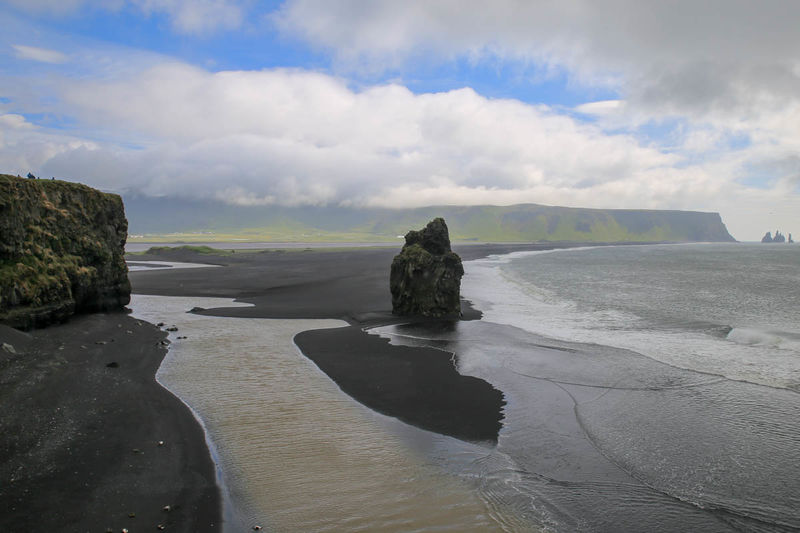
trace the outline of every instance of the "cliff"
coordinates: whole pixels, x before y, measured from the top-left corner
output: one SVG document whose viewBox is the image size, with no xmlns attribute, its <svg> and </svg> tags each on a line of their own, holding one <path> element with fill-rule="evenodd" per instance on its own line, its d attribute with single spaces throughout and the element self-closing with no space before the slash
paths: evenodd
<svg viewBox="0 0 800 533">
<path fill-rule="evenodd" d="M 363 208 L 336 206 L 236 206 L 214 201 L 194 201 L 175 198 L 131 197 L 124 198 L 132 234 L 147 234 L 147 240 L 176 240 L 174 233 L 182 233 L 180 240 L 201 242 L 239 238 L 257 241 L 343 242 L 359 242 L 394 241 L 409 228 L 424 226 L 429 220 L 440 216 L 447 220 L 453 241 L 517 242 L 733 242 L 734 238 L 730 235 L 718 213 L 668 210 L 596 209 L 523 204 L 507 206 L 440 206 L 409 209 Z"/>
<path fill-rule="evenodd" d="M 405 244 L 399 254 L 393 258 L 390 274 L 390 288 L 392 296 L 393 313 L 399 315 L 417 315 L 433 317 L 458 317 L 460 313 L 460 281 L 464 273 L 460 257 L 451 250 L 448 227 L 442 218 L 436 218 L 420 231 L 409 231 L 405 236 Z"/>
<path fill-rule="evenodd" d="M 0 322 L 25 329 L 64 320 L 73 313 L 119 309 L 130 301 L 130 288 L 124 256 L 124 247 L 127 236 L 127 223 L 121 198 L 117 195 L 104 193 L 80 184 L 51 180 L 24 179 L 0 173 Z"/>
</svg>

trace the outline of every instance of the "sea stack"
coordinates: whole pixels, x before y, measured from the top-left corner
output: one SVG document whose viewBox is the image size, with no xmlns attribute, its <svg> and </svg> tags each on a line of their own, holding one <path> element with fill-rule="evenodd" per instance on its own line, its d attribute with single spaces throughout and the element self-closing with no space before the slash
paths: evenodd
<svg viewBox="0 0 800 533">
<path fill-rule="evenodd" d="M 427 224 L 426 228 L 416 231 L 409 231 L 405 236 L 405 244 L 399 254 L 394 257 L 391 267 L 390 286 L 394 314 L 408 316 L 443 317 L 460 317 L 460 281 L 464 272 L 460 257 L 451 250 L 448 228 L 443 218 L 436 218 Z"/>
<path fill-rule="evenodd" d="M 119 309 L 129 303 L 131 290 L 124 258 L 124 248 L 127 237 L 127 224 L 121 196 L 101 192 L 84 185 L 56 180 L 25 179 L 0 173 L 0 323 L 23 329 L 43 326 L 63 320 L 75 313 Z"/>
</svg>

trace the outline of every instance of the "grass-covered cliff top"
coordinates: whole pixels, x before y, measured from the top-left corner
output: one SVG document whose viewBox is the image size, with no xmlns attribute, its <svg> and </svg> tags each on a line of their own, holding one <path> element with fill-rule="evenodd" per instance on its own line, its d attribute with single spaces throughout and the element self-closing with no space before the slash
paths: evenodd
<svg viewBox="0 0 800 533">
<path fill-rule="evenodd" d="M 102 193 L 85 185 L 56 180 L 40 180 L 0 174 L 0 320 L 25 327 L 50 321 L 49 317 L 61 319 L 76 310 L 104 309 L 126 304 L 130 290 L 123 256 L 127 227 L 122 201 L 118 195 Z"/>
</svg>

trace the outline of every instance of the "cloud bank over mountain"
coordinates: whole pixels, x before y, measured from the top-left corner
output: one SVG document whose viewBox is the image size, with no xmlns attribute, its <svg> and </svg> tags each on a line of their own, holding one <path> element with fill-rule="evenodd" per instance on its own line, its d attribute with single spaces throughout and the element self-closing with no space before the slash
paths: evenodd
<svg viewBox="0 0 800 533">
<path fill-rule="evenodd" d="M 736 238 L 754 239 L 773 226 L 789 227 L 800 210 L 800 68 L 798 58 L 800 7 L 792 2 L 671 3 L 663 6 L 624 1 L 539 4 L 511 1 L 482 4 L 466 2 L 385 2 L 292 0 L 268 9 L 254 2 L 157 0 L 48 2 L 43 0 L 0 7 L 0 19 L 14 29 L 2 38 L 0 63 L 8 74 L 0 82 L 0 164 L 5 171 L 69 177 L 109 190 L 189 198 L 214 198 L 241 205 L 329 205 L 407 207 L 440 204 L 512 204 L 524 202 L 585 207 L 719 210 Z M 135 23 L 153 32 L 114 38 L 87 30 L 91 22 L 100 20 L 126 28 Z M 575 102 L 568 105 L 542 88 L 553 86 Z M 440 90 L 419 90 L 423 77 L 436 81 Z M 467 73 L 448 85 L 442 82 L 456 69 Z M 513 79 L 484 72 L 513 70 Z"/>
</svg>

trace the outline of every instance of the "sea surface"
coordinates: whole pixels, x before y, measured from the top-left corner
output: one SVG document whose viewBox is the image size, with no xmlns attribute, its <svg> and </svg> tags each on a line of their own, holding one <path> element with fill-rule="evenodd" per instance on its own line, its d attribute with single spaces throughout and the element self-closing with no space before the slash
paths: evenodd
<svg viewBox="0 0 800 533">
<path fill-rule="evenodd" d="M 552 531 L 799 531 L 800 523 L 800 245 L 696 244 L 689 245 L 621 246 L 517 253 L 467 262 L 461 293 L 485 313 L 481 321 L 457 323 L 455 327 L 395 326 L 374 330 L 400 344 L 436 346 L 454 353 L 459 372 L 483 378 L 504 392 L 508 403 L 497 447 L 490 455 L 466 467 L 482 480 L 479 490 L 484 501 L 502 501 L 527 523 Z"/>
<path fill-rule="evenodd" d="M 483 378 L 504 393 L 507 403 L 497 446 L 473 444 L 422 430 L 373 412 L 349 398 L 293 346 L 292 335 L 307 329 L 339 327 L 338 321 L 216 318 L 185 313 L 194 306 L 227 307 L 229 300 L 135 296 L 132 305 L 135 316 L 179 326 L 157 379 L 189 404 L 205 426 L 225 489 L 227 531 L 239 531 L 257 524 L 269 531 L 800 531 L 800 245 L 698 244 L 604 247 L 511 254 L 466 262 L 461 294 L 483 311 L 483 320 L 443 324 L 386 326 L 369 330 L 397 344 L 431 346 L 452 353 L 458 372 Z"/>
<path fill-rule="evenodd" d="M 800 391 L 800 246 L 738 243 L 603 247 L 513 254 L 472 262 L 464 296 L 473 298 L 486 313 L 486 320 L 513 325 L 547 337 L 627 348 L 669 364 L 739 380 Z"/>
</svg>

